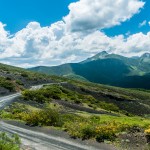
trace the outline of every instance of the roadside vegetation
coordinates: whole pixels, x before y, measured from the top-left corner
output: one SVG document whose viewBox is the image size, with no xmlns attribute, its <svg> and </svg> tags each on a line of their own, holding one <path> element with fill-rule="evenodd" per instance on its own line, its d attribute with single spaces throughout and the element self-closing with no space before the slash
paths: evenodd
<svg viewBox="0 0 150 150">
<path fill-rule="evenodd" d="M 144 119 L 140 117 L 130 117 L 122 115 L 121 116 L 99 115 L 94 115 L 87 113 L 81 112 L 77 112 L 73 113 L 65 112 L 65 108 L 59 105 L 53 104 L 47 104 L 40 108 L 40 107 L 31 106 L 20 103 L 16 103 L 8 107 L 0 113 L 1 118 L 7 119 L 20 120 L 26 122 L 27 125 L 32 126 L 49 126 L 58 127 L 64 130 L 69 133 L 69 135 L 73 138 L 90 139 L 94 139 L 98 141 L 99 142 L 103 142 L 106 140 L 111 141 L 116 141 L 118 133 L 127 132 L 134 127 L 138 127 L 145 130 L 150 128 L 150 120 L 148 119 Z"/>
<path fill-rule="evenodd" d="M 0 87 L 6 88 L 7 89 L 11 92 L 15 91 L 15 86 L 9 79 L 2 77 L 0 77 Z"/>
<path fill-rule="evenodd" d="M 14 135 L 10 136 L 12 135 L 8 135 L 5 133 L 0 133 L 0 150 L 20 150 L 20 144 L 21 142 L 18 136 L 16 135 Z"/>
</svg>

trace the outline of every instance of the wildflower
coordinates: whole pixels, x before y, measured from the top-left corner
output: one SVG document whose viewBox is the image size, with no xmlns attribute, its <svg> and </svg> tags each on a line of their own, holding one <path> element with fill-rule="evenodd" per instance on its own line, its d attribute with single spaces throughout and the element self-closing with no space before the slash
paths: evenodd
<svg viewBox="0 0 150 150">
<path fill-rule="evenodd" d="M 150 134 L 150 129 L 148 129 L 146 130 L 145 131 L 146 134 Z"/>
</svg>

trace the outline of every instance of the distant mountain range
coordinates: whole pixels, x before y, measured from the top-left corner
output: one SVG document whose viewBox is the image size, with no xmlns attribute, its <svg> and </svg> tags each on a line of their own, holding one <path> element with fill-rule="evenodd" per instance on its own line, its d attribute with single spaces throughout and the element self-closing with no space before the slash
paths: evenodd
<svg viewBox="0 0 150 150">
<path fill-rule="evenodd" d="M 132 58 L 122 56 L 120 55 L 113 54 L 109 54 L 105 51 L 98 53 L 98 54 L 79 63 L 72 63 L 64 64 L 59 66 L 49 67 L 41 66 L 28 69 L 37 72 L 44 73 L 52 75 L 57 75 L 72 78 L 83 80 L 87 80 L 92 82 L 116 86 L 131 88 L 143 88 L 150 89 L 150 53 L 146 53 L 144 54 L 140 57 L 130 57 Z"/>
</svg>

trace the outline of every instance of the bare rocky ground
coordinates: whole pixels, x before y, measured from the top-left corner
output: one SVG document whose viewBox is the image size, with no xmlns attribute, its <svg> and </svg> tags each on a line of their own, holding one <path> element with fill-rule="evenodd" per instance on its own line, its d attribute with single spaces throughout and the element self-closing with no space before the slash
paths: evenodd
<svg viewBox="0 0 150 150">
<path fill-rule="evenodd" d="M 134 128 L 130 131 L 126 133 L 122 133 L 118 135 L 118 144 L 121 150 L 150 150 L 150 146 L 147 139 L 145 134 L 143 130 L 139 128 L 136 127 Z"/>
<path fill-rule="evenodd" d="M 141 102 L 136 100 L 122 98 L 116 95 L 113 95 L 108 92 L 105 93 L 105 92 L 98 90 L 100 91 L 94 91 L 84 88 L 79 87 L 72 84 L 66 83 L 60 85 L 64 86 L 63 87 L 73 91 L 75 91 L 81 94 L 87 94 L 92 95 L 95 99 L 100 100 L 102 100 L 108 103 L 112 103 L 119 107 L 121 111 L 122 110 L 125 111 L 134 115 L 142 116 L 146 114 L 150 114 L 150 110 L 149 107 L 145 106 L 146 105 L 141 105 Z M 139 109 L 134 109 L 137 108 Z"/>
<path fill-rule="evenodd" d="M 61 105 L 66 108 L 67 111 L 69 108 L 76 111 L 81 111 L 93 114 L 105 114 L 113 116 L 120 116 L 118 114 L 112 113 L 102 110 L 101 111 L 99 110 L 95 110 L 91 108 L 88 108 L 78 104 L 76 104 L 69 102 L 61 100 L 53 100 L 53 104 L 54 103 Z"/>
</svg>

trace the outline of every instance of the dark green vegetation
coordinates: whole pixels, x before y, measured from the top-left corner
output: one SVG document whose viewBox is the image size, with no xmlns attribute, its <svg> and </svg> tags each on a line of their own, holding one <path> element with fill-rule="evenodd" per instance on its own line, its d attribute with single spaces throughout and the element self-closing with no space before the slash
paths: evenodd
<svg viewBox="0 0 150 150">
<path fill-rule="evenodd" d="M 25 88 L 27 88 L 31 86 L 32 85 L 40 84 L 43 83 L 47 83 L 51 81 L 49 77 L 47 75 L 43 75 L 38 73 L 34 73 L 20 68 L 14 67 L 8 65 L 0 64 L 0 95 L 7 94 L 9 94 L 11 92 L 19 91 Z"/>
<path fill-rule="evenodd" d="M 10 136 L 9 134 L 9 136 L 5 133 L 0 133 L 0 150 L 19 150 L 20 148 L 20 140 L 18 136 L 16 135 Z"/>
<path fill-rule="evenodd" d="M 11 92 L 15 91 L 15 86 L 11 81 L 6 79 L 7 78 L 1 77 L 0 78 L 0 87 L 2 87 L 9 90 Z"/>
<path fill-rule="evenodd" d="M 86 60 L 80 63 L 69 64 L 65 64 L 60 66 L 52 67 L 42 67 L 42 66 L 29 69 L 30 70 L 37 72 L 45 73 L 51 75 L 56 75 L 68 77 L 75 79 L 86 80 L 97 83 L 105 84 L 122 87 L 131 88 L 141 88 L 150 89 L 150 84 L 148 84 L 150 81 L 150 55 L 149 53 L 145 54 L 140 57 L 135 57 L 129 58 L 118 55 L 113 54 L 109 54 L 105 52 L 103 52 L 98 54 L 93 57 Z"/>
</svg>

